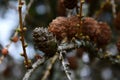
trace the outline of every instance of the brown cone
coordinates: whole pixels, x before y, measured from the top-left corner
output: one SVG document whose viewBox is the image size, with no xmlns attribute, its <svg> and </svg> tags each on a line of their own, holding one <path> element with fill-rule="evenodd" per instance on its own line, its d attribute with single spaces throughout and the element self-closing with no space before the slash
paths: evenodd
<svg viewBox="0 0 120 80">
<path fill-rule="evenodd" d="M 96 42 L 96 39 L 99 32 L 98 29 L 99 29 L 98 22 L 92 18 L 88 17 L 87 16 L 84 20 L 83 18 L 82 31 L 83 35 L 85 35 L 86 37 L 86 35 L 90 37 L 90 41 L 91 40 L 95 42 Z"/>
<path fill-rule="evenodd" d="M 33 31 L 33 38 L 36 48 L 44 52 L 46 57 L 51 57 L 56 53 L 57 49 L 57 45 L 56 40 L 50 32 L 49 33 L 47 28 L 35 28 Z"/>
<path fill-rule="evenodd" d="M 111 34 L 112 36 L 111 31 L 111 30 L 109 26 L 105 23 L 101 22 L 100 22 L 97 24 L 101 27 L 99 28 L 100 32 L 98 35 L 97 40 L 98 45 L 101 46 L 107 45 L 110 41 L 111 39 Z"/>
<path fill-rule="evenodd" d="M 51 32 L 56 36 L 57 40 L 61 40 L 65 38 L 66 36 L 68 39 L 72 39 L 70 38 L 74 37 L 78 30 L 77 24 L 79 24 L 79 18 L 76 16 L 73 16 L 69 17 L 58 17 L 51 22 L 49 26 L 49 31 Z"/>
</svg>

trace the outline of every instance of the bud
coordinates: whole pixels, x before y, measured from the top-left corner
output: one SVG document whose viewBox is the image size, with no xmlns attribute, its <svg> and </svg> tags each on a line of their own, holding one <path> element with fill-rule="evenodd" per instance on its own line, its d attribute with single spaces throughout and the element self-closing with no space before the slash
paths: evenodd
<svg viewBox="0 0 120 80">
<path fill-rule="evenodd" d="M 37 60 L 40 59 L 42 59 L 42 56 L 38 54 L 36 54 L 35 57 Z"/>
<path fill-rule="evenodd" d="M 12 41 L 16 43 L 17 42 L 19 38 L 16 36 L 15 36 L 11 38 L 11 42 Z"/>
<path fill-rule="evenodd" d="M 99 22 L 98 25 L 100 26 L 99 29 L 100 32 L 97 37 L 97 43 L 99 46 L 103 46 L 108 44 L 110 42 L 112 33 L 111 34 L 111 30 L 110 27 L 106 24 L 108 23 Z"/>
<path fill-rule="evenodd" d="M 25 43 L 24 47 L 27 47 L 28 45 L 29 44 Z"/>
<path fill-rule="evenodd" d="M 8 53 L 8 49 L 7 48 L 3 48 L 1 51 L 1 52 L 5 57 Z"/>
<path fill-rule="evenodd" d="M 26 31 L 28 29 L 25 27 L 24 26 L 23 31 Z"/>
</svg>

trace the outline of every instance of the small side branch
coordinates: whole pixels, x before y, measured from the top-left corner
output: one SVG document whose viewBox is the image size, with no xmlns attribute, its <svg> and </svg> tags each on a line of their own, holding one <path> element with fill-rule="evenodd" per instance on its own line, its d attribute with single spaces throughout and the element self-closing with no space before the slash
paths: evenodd
<svg viewBox="0 0 120 80">
<path fill-rule="evenodd" d="M 66 50 L 78 48 L 83 45 L 84 47 L 85 42 L 83 40 L 79 40 L 81 41 L 75 39 L 74 42 L 76 43 L 70 42 L 72 43 L 67 43 L 59 45 L 57 50 L 59 51 L 64 50 Z"/>
<path fill-rule="evenodd" d="M 1 64 L 5 57 L 3 54 L 0 58 L 0 64 Z"/>
<path fill-rule="evenodd" d="M 27 52 L 26 54 L 26 49 L 27 45 L 25 43 L 24 37 L 24 33 L 25 29 L 23 27 L 22 14 L 22 6 L 24 3 L 20 0 L 19 1 L 18 10 L 19 14 L 19 18 L 20 30 L 19 30 L 21 38 L 20 36 L 20 38 L 22 45 L 23 52 L 22 55 L 25 59 L 25 62 L 24 60 L 26 68 L 30 68 L 31 67 L 31 63 L 28 59 Z"/>
<path fill-rule="evenodd" d="M 24 23 L 25 19 L 27 16 L 31 7 L 35 0 L 30 0 L 27 6 L 26 7 L 26 12 L 23 17 L 23 21 Z"/>
<path fill-rule="evenodd" d="M 111 0 L 112 9 L 113 17 L 116 18 L 116 7 L 115 0 Z"/>
<path fill-rule="evenodd" d="M 80 27 L 82 25 L 81 22 L 82 14 L 82 10 L 83 4 L 85 1 L 84 0 L 80 0 L 80 10 L 79 14 L 80 18 Z"/>
<path fill-rule="evenodd" d="M 23 80 L 29 80 L 30 77 L 35 70 L 46 60 L 44 59 L 39 59 L 32 65 L 32 69 L 30 69 L 28 70 L 23 78 Z"/>
<path fill-rule="evenodd" d="M 41 80 L 46 80 L 48 77 L 50 73 L 51 68 L 52 70 L 53 65 L 58 58 L 58 57 L 59 56 L 57 52 L 51 59 L 51 61 L 47 68 L 47 69 L 44 74 L 44 75 Z"/>
<path fill-rule="evenodd" d="M 69 64 L 70 63 L 66 62 L 64 54 L 65 56 L 66 52 L 67 51 L 61 51 L 60 53 L 60 57 L 64 70 L 66 75 L 69 80 L 72 80 L 71 75 L 71 73 L 69 69 Z"/>
</svg>

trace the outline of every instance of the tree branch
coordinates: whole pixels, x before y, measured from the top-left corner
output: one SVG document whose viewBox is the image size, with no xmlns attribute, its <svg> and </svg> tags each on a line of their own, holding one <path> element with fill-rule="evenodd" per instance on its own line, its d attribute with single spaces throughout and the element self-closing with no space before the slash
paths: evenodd
<svg viewBox="0 0 120 80">
<path fill-rule="evenodd" d="M 113 17 L 116 18 L 116 7 L 115 0 L 111 0 L 112 9 Z"/>
<path fill-rule="evenodd" d="M 72 80 L 71 75 L 71 71 L 69 69 L 69 63 L 65 60 L 65 56 L 63 55 L 66 55 L 66 51 L 61 51 L 60 54 L 60 59 L 62 63 L 64 70 L 66 75 L 69 80 Z"/>
<path fill-rule="evenodd" d="M 58 58 L 58 57 L 59 56 L 57 52 L 51 59 L 51 61 L 46 70 L 44 74 L 44 75 L 41 80 L 46 80 L 50 73 L 50 71 L 52 68 L 55 62 Z"/>
<path fill-rule="evenodd" d="M 86 43 L 82 40 L 79 41 L 75 39 L 74 42 L 76 43 L 71 42 L 73 43 L 66 43 L 59 45 L 57 50 L 59 51 L 64 50 L 66 50 L 78 48 Z"/>
<path fill-rule="evenodd" d="M 23 80 L 29 80 L 30 77 L 35 70 L 45 61 L 44 57 L 43 59 L 38 59 L 32 66 L 32 68 L 28 70 L 23 78 Z"/>
<path fill-rule="evenodd" d="M 26 54 L 26 49 L 27 45 L 25 44 L 24 33 L 25 29 L 23 27 L 23 22 L 22 18 L 23 20 L 22 13 L 22 7 L 24 3 L 20 0 L 19 1 L 18 9 L 19 15 L 19 20 L 20 30 L 19 30 L 21 38 L 20 36 L 20 38 L 22 45 L 23 53 L 21 55 L 24 57 L 25 61 L 24 60 L 26 68 L 30 68 L 31 67 L 31 63 L 28 59 L 27 52 Z"/>
</svg>

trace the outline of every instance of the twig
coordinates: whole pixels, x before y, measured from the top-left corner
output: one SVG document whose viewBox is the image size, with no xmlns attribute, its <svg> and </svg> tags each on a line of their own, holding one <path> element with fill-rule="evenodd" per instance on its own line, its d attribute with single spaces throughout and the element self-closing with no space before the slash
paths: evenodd
<svg viewBox="0 0 120 80">
<path fill-rule="evenodd" d="M 94 18 L 97 20 L 103 12 L 103 8 L 106 3 L 110 2 L 110 0 L 105 0 L 104 4 L 100 7 L 99 11 L 94 15 Z"/>
<path fill-rule="evenodd" d="M 22 19 L 24 20 L 22 21 L 23 23 L 28 13 L 31 6 L 34 1 L 35 0 L 30 0 L 30 1 L 27 6 L 26 8 L 26 12 Z M 10 41 L 10 43 L 6 45 L 7 50 L 8 49 L 12 43 L 12 41 Z M 18 35 L 18 31 L 16 30 L 13 36 L 14 37 Z M 19 24 L 18 28 L 20 26 Z"/>
<path fill-rule="evenodd" d="M 23 18 L 22 24 L 24 22 L 27 15 L 32 4 L 33 4 L 34 0 L 30 0 L 30 1 L 27 6 L 26 9 L 26 13 L 24 14 L 22 20 Z M 16 30 L 13 36 L 14 37 L 18 35 L 18 31 Z M 5 47 L 9 48 L 12 43 L 12 41 L 10 41 L 10 43 Z M 21 25 L 17 26 L 20 27 L 20 26 Z"/>
<path fill-rule="evenodd" d="M 34 1 L 35 0 L 30 0 L 30 1 L 27 6 L 26 8 L 26 12 L 23 17 L 23 23 L 28 13 L 30 8 Z M 14 41 L 10 41 L 6 46 L 7 49 L 10 47 L 13 42 Z M 18 35 L 18 31 L 16 30 L 13 36 L 14 37 L 16 37 Z M 2 60 L 0 60 L 1 64 L 3 60 L 3 59 L 7 56 L 2 55 L 0 58 L 2 58 Z M 20 26 L 19 24 L 18 28 Z M 2 57 L 4 56 L 4 58 Z"/>
<path fill-rule="evenodd" d="M 27 45 L 25 44 L 24 35 L 24 31 L 25 31 L 23 27 L 22 14 L 22 6 L 24 3 L 20 0 L 19 1 L 18 9 L 19 15 L 19 19 L 20 29 L 19 33 L 20 31 L 20 35 L 21 37 L 20 38 L 22 45 L 23 52 L 22 55 L 25 59 L 25 64 L 26 68 L 30 68 L 31 67 L 31 63 L 28 59 L 27 52 L 26 54 L 26 49 Z"/>
<path fill-rule="evenodd" d="M 80 20 L 80 27 L 81 25 L 81 24 L 82 12 L 83 3 L 86 2 L 84 0 L 80 0 L 80 10 L 79 14 Z"/>
<path fill-rule="evenodd" d="M 115 0 L 111 0 L 112 9 L 113 17 L 116 18 L 116 7 Z"/>
<path fill-rule="evenodd" d="M 3 54 L 0 58 L 0 64 L 1 64 L 5 57 Z"/>
<path fill-rule="evenodd" d="M 85 42 L 83 40 L 77 41 L 79 40 L 75 40 L 74 39 L 75 43 L 71 42 L 72 43 L 69 43 L 65 44 L 67 43 L 59 45 L 58 47 L 58 51 L 64 50 L 68 50 L 78 48 L 83 45 L 84 45 Z"/>
<path fill-rule="evenodd" d="M 51 68 L 52 70 L 53 65 L 58 58 L 58 57 L 59 56 L 57 52 L 51 59 L 51 61 L 46 70 L 44 74 L 44 75 L 41 80 L 46 80 L 50 73 Z"/>
<path fill-rule="evenodd" d="M 26 8 L 27 12 L 26 13 L 28 14 L 30 8 L 34 1 L 35 0 L 30 0 L 30 1 L 27 6 Z"/>
<path fill-rule="evenodd" d="M 65 50 L 73 49 L 77 47 L 77 44 L 73 43 L 69 43 L 71 44 L 63 45 L 58 46 L 58 51 Z"/>
<path fill-rule="evenodd" d="M 115 0 L 106 0 L 106 2 L 104 3 L 110 2 L 112 6 L 112 13 L 114 18 L 116 18 L 116 7 Z M 103 12 L 102 7 L 101 8 L 97 14 L 96 14 L 94 18 L 97 19 L 102 13 Z"/>
<path fill-rule="evenodd" d="M 102 50 L 102 52 L 98 50 L 96 54 L 98 54 L 94 56 L 97 57 L 99 59 L 107 59 L 115 63 L 120 63 L 120 55 L 115 55 L 117 56 L 111 55 L 114 53 L 110 53 L 112 52 L 106 50 L 104 53 Z M 72 42 L 68 44 L 62 44 L 58 46 L 58 51 L 70 50 L 73 49 L 78 48 L 82 46 L 84 46 L 85 48 L 86 44 L 83 40 L 75 40 L 77 39 L 73 40 L 76 42 L 74 43 Z M 95 46 L 97 45 L 92 44 L 94 45 L 91 44 L 87 44 L 91 46 L 91 48 L 93 48 L 96 52 L 96 50 Z"/>
<path fill-rule="evenodd" d="M 71 75 L 71 73 L 69 69 L 69 63 L 65 61 L 65 57 L 64 56 L 66 53 L 66 51 L 60 51 L 60 57 L 64 70 L 66 75 L 69 80 L 72 80 Z"/>
<path fill-rule="evenodd" d="M 43 59 L 38 59 L 32 66 L 32 68 L 28 70 L 23 78 L 23 80 L 29 80 L 30 77 L 35 70 L 45 61 L 44 57 Z"/>
<path fill-rule="evenodd" d="M 30 9 L 32 5 L 35 0 L 30 0 L 26 8 L 26 12 L 23 17 L 23 24 L 25 22 L 25 18 L 26 18 Z"/>
</svg>

